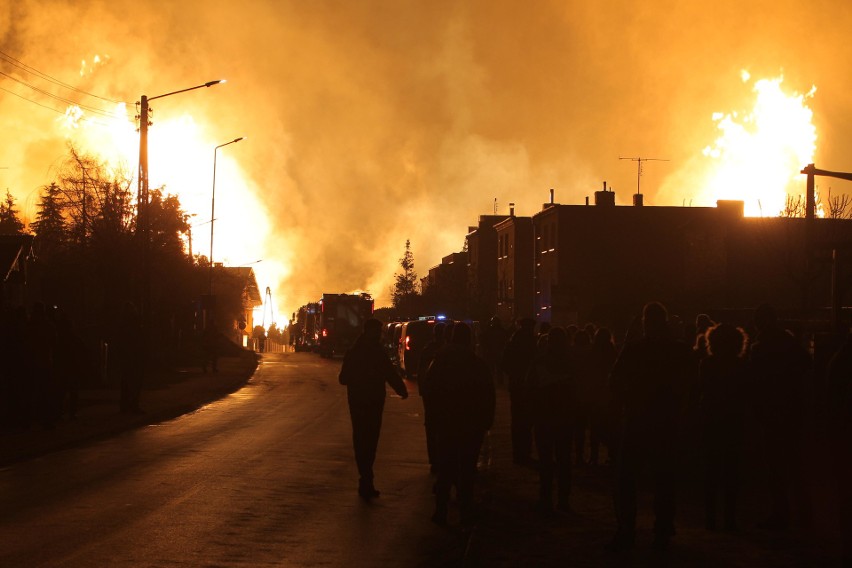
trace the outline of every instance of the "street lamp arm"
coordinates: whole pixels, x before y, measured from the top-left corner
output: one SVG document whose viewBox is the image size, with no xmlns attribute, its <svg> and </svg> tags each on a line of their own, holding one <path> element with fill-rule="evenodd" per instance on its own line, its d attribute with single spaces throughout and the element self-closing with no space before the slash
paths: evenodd
<svg viewBox="0 0 852 568">
<path fill-rule="evenodd" d="M 233 140 L 219 145 L 214 148 L 214 163 L 215 161 L 215 151 L 223 147 L 240 141 L 245 139 L 245 137 L 240 137 Z"/>
<path fill-rule="evenodd" d="M 152 97 L 148 97 L 147 100 L 150 101 L 161 98 L 197 89 L 214 86 L 215 85 L 226 82 L 224 79 L 220 80 L 209 81 L 203 84 L 188 88 L 164 94 Z"/>
</svg>

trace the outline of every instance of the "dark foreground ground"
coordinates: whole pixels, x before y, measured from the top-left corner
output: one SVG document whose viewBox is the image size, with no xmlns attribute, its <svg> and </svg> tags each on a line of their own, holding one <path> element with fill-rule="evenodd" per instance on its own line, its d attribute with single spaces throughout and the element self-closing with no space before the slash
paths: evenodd
<svg viewBox="0 0 852 568">
<path fill-rule="evenodd" d="M 445 563 L 438 553 L 434 565 L 495 566 L 707 566 L 828 567 L 841 566 L 838 517 L 833 498 L 836 481 L 831 477 L 826 449 L 811 447 L 805 475 L 802 503 L 793 528 L 780 534 L 756 528 L 768 509 L 764 476 L 772 474 L 761 469 L 759 447 L 756 443 L 751 446 L 747 465 L 751 473 L 745 481 L 739 533 L 709 532 L 703 528 L 703 513 L 696 455 L 685 455 L 684 471 L 690 473 L 680 487 L 676 536 L 670 549 L 662 554 L 651 550 L 652 502 L 647 490 L 641 494 L 637 547 L 632 552 L 615 554 L 604 549 L 615 527 L 611 494 L 612 467 L 606 465 L 575 467 L 570 513 L 543 517 L 532 508 L 538 493 L 535 466 L 522 467 L 511 463 L 508 393 L 499 387 L 497 417 L 484 447 L 481 462 L 480 494 L 484 512 L 481 520 L 464 538 L 465 553 L 452 552 Z M 246 383 L 257 365 L 254 353 L 244 352 L 241 356 L 222 358 L 218 374 L 204 374 L 195 368 L 155 378 L 143 394 L 143 414 L 126 415 L 118 413 L 118 393 L 114 388 L 81 391 L 78 418 L 63 421 L 52 431 L 36 426 L 26 431 L 0 431 L 0 465 L 6 465 L 115 434 L 122 431 L 162 421 L 193 411 L 236 390 Z"/>
</svg>

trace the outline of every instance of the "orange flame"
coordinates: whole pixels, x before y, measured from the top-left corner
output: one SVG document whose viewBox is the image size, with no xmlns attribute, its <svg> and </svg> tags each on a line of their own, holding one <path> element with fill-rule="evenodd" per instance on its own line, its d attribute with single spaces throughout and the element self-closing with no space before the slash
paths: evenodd
<svg viewBox="0 0 852 568">
<path fill-rule="evenodd" d="M 804 179 L 800 172 L 803 166 L 812 163 L 816 147 L 816 129 L 812 122 L 813 112 L 806 104 L 816 91 L 816 86 L 805 94 L 787 93 L 782 89 L 783 77 L 755 81 L 752 89 L 756 96 L 753 110 L 743 116 L 736 112 L 714 114 L 713 118 L 721 134 L 712 145 L 705 148 L 703 154 L 714 162 L 702 193 L 713 196 L 717 199 L 736 199 L 745 201 L 745 214 L 751 216 L 773 216 L 783 212 L 788 195 L 798 196 L 804 193 Z M 747 84 L 751 79 L 747 71 L 742 71 L 742 81 Z"/>
</svg>

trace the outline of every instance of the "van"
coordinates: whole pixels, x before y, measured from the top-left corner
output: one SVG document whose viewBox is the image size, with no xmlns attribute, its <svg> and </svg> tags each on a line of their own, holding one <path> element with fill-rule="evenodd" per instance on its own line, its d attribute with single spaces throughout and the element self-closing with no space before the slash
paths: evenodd
<svg viewBox="0 0 852 568">
<path fill-rule="evenodd" d="M 434 318 L 425 318 L 412 321 L 404 322 L 401 327 L 398 348 L 398 365 L 404 376 L 410 380 L 417 380 L 417 371 L 420 360 L 420 356 L 424 347 L 434 338 L 434 326 L 438 320 Z"/>
</svg>

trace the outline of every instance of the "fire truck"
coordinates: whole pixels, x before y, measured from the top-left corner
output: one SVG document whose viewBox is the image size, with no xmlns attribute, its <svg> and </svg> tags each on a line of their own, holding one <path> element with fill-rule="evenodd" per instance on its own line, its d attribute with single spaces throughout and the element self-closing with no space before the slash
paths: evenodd
<svg viewBox="0 0 852 568">
<path fill-rule="evenodd" d="M 313 302 L 300 307 L 294 317 L 295 323 L 293 328 L 292 339 L 295 351 L 316 351 L 319 343 L 319 328 L 318 324 L 320 308 L 319 302 Z"/>
<path fill-rule="evenodd" d="M 364 321 L 372 316 L 374 307 L 374 301 L 370 295 L 366 293 L 359 294 L 323 294 L 319 305 L 318 350 L 321 356 L 330 358 L 336 355 L 343 355 L 353 344 L 362 331 Z"/>
</svg>

